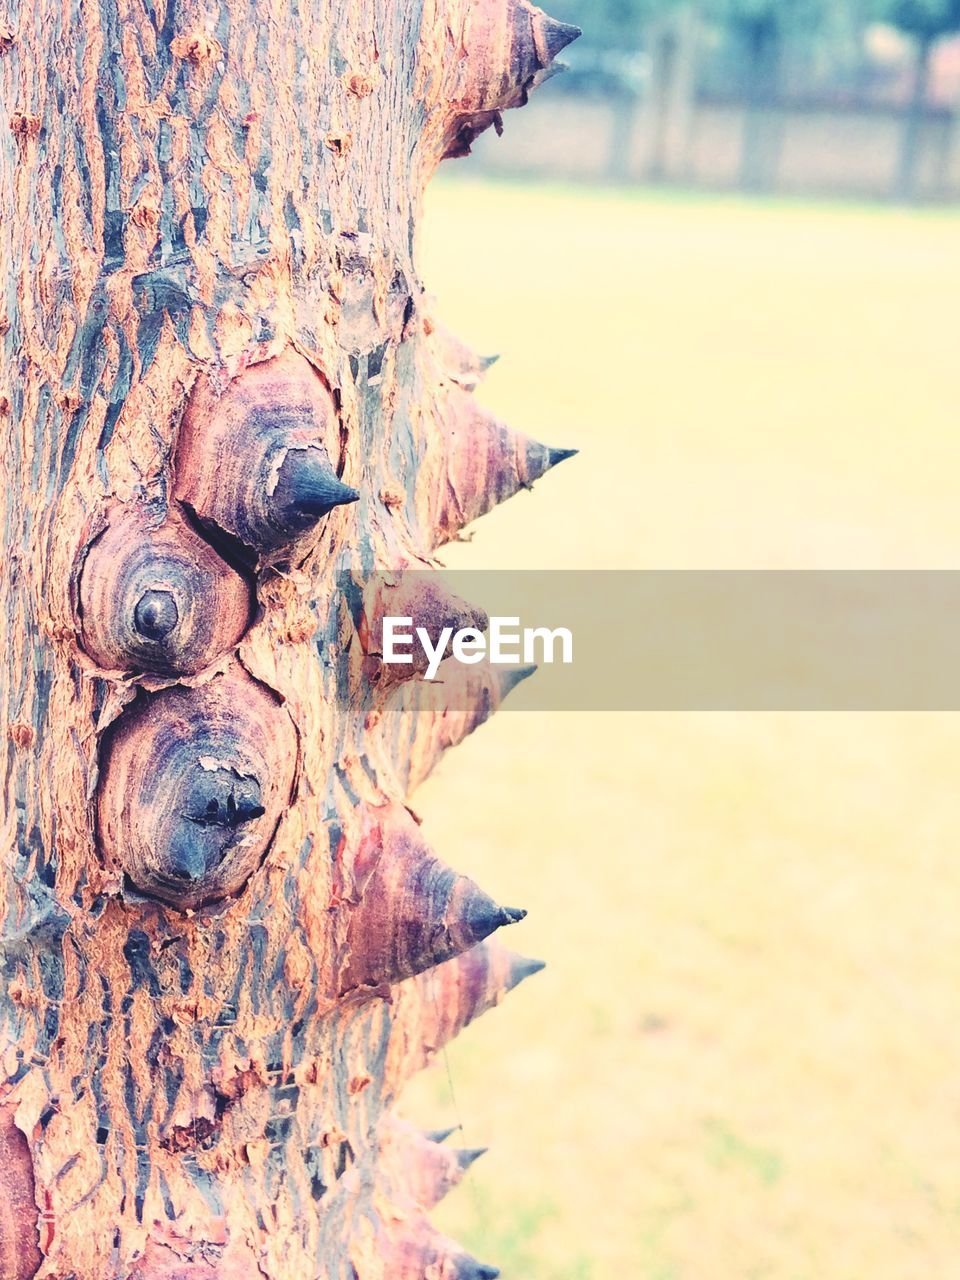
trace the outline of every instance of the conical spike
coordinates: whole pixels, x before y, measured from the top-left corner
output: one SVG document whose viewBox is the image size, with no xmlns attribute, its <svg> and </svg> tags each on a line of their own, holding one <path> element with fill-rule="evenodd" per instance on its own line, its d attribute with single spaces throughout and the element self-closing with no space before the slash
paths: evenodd
<svg viewBox="0 0 960 1280">
<path fill-rule="evenodd" d="M 572 455 L 572 451 L 551 448 L 509 428 L 479 406 L 471 396 L 456 387 L 449 387 L 446 403 L 443 435 L 445 454 L 438 467 L 440 474 L 429 475 L 430 493 L 435 495 L 433 514 L 436 547 L 452 540 L 469 524 L 524 488 L 529 488 L 553 466 Z"/>
<path fill-rule="evenodd" d="M 457 1125 L 441 1130 L 424 1131 L 423 1136 L 432 1143 L 441 1144 L 451 1137 L 454 1133 L 459 1131 L 463 1126 Z"/>
<path fill-rule="evenodd" d="M 551 468 L 568 459 L 578 455 L 579 450 L 574 448 L 560 449 L 562 448 L 548 448 L 549 464 Z"/>
<path fill-rule="evenodd" d="M 475 1019 L 501 1002 L 505 995 L 543 966 L 487 941 L 451 960 L 398 986 L 393 990 L 394 1020 L 388 1053 L 387 1076 L 399 1084 L 425 1066 L 439 1050 Z"/>
<path fill-rule="evenodd" d="M 508 990 L 512 990 L 529 977 L 543 971 L 546 967 L 545 962 L 537 959 L 526 958 L 521 956 L 514 956 L 510 976 Z"/>
<path fill-rule="evenodd" d="M 547 60 L 551 62 L 568 46 L 582 35 L 581 29 L 574 25 L 563 22 L 544 14 L 540 24 L 540 32 L 543 44 L 546 50 Z"/>
<path fill-rule="evenodd" d="M 471 1149 L 464 1148 L 456 1150 L 456 1157 L 460 1167 L 464 1172 L 468 1169 L 479 1159 L 488 1152 L 489 1148 L 475 1148 Z"/>
<path fill-rule="evenodd" d="M 381 1127 L 381 1169 L 398 1193 L 409 1195 L 419 1207 L 428 1210 L 434 1207 L 463 1179 L 466 1171 L 484 1151 L 478 1150 L 464 1151 L 438 1145 L 412 1126 L 393 1117 L 389 1117 Z"/>
<path fill-rule="evenodd" d="M 286 533 L 295 536 L 308 530 L 320 519 L 339 506 L 355 502 L 359 499 L 359 492 L 340 481 L 325 455 L 318 447 L 305 448 L 291 448 L 281 464 L 273 497 L 276 525 Z"/>
<path fill-rule="evenodd" d="M 444 122 L 439 156 L 466 155 L 474 138 L 491 124 L 500 125 L 500 111 L 524 105 L 531 90 L 544 81 L 545 73 L 557 55 L 580 34 L 579 29 L 553 19 L 525 0 L 493 0 L 488 4 L 468 6 L 459 38 L 466 55 L 451 65 L 443 91 L 449 114 Z"/>
<path fill-rule="evenodd" d="M 497 1280 L 501 1273 L 499 1269 L 489 1264 L 481 1263 L 472 1258 L 466 1257 L 457 1261 L 456 1280 Z"/>
<path fill-rule="evenodd" d="M 406 686 L 392 694 L 381 723 L 381 739 L 391 751 L 400 780 L 410 794 L 431 774 L 446 752 L 457 746 L 491 717 L 515 688 L 537 670 L 535 666 L 497 666 L 482 663 L 467 667 L 452 663 L 450 672 L 444 672 L 443 684 Z"/>
<path fill-rule="evenodd" d="M 202 378 L 192 392 L 178 435 L 174 467 L 174 495 L 215 539 L 256 562 L 282 563 L 333 508 L 356 500 L 356 492 L 339 481 L 327 451 L 339 431 L 339 413 L 332 391 L 305 357 L 290 347 L 282 353 L 261 363 L 245 366 L 225 387 L 215 378 Z"/>
<path fill-rule="evenodd" d="M 486 630 L 488 619 L 484 611 L 464 600 L 451 591 L 439 574 L 430 569 L 412 568 L 374 576 L 366 587 L 359 631 L 364 653 L 376 660 L 367 667 L 370 681 L 384 687 L 421 677 L 430 670 L 430 658 L 423 640 L 424 633 L 433 652 L 441 640 L 447 645 L 458 632 L 469 629 L 481 633 Z M 391 662 L 383 659 L 387 651 L 384 618 L 411 619 L 403 628 L 405 643 L 393 642 L 394 657 Z M 448 647 L 441 652 L 449 657 Z M 397 660 L 409 657 L 408 663 Z"/>
<path fill-rule="evenodd" d="M 290 804 L 297 770 L 297 735 L 289 713 L 279 705 L 274 694 L 253 680 L 236 661 L 228 670 L 195 687 L 175 686 L 136 701 L 112 724 L 101 749 L 97 810 L 100 849 L 105 865 L 122 874 L 136 890 L 182 911 L 236 895 L 259 867 L 283 813 Z"/>
<path fill-rule="evenodd" d="M 535 674 L 539 668 L 535 663 L 522 666 L 510 667 L 501 667 L 497 669 L 500 682 L 500 693 L 501 699 L 505 699 L 518 685 Z"/>
<path fill-rule="evenodd" d="M 446 327 L 434 321 L 429 321 L 429 331 L 440 369 L 446 377 L 466 391 L 474 391 L 489 369 L 498 360 L 499 356 L 481 356 L 474 352 Z"/>
<path fill-rule="evenodd" d="M 501 927 L 520 921 L 526 912 L 500 907 L 471 880 L 456 873 L 434 856 L 408 812 L 400 806 L 388 806 L 376 812 L 379 835 L 367 855 L 374 864 L 365 881 L 360 901 L 350 912 L 345 941 L 345 960 L 340 979 L 341 995 L 361 987 L 379 987 L 411 977 L 470 948 Z"/>
<path fill-rule="evenodd" d="M 500 1274 L 497 1268 L 479 1262 L 446 1237 L 438 1233 L 423 1213 L 410 1213 L 389 1217 L 385 1214 L 378 1214 L 377 1243 L 383 1265 L 383 1280 L 454 1280 L 494 1280 Z"/>
</svg>

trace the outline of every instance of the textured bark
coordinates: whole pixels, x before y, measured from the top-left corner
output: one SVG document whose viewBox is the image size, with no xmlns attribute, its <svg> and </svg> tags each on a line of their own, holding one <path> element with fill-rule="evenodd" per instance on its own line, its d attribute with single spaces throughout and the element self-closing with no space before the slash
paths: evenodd
<svg viewBox="0 0 960 1280">
<path fill-rule="evenodd" d="M 404 1082 L 451 1037 L 537 967 L 478 939 L 516 917 L 434 859 L 402 804 L 409 790 L 510 691 L 494 672 L 470 671 L 467 702 L 415 716 L 379 672 L 370 573 L 431 565 L 434 548 L 563 457 L 489 420 L 469 398 L 485 366 L 432 320 L 413 254 L 423 187 L 438 163 L 527 96 L 574 33 L 520 0 L 263 1 L 0 0 L 0 478 L 4 493 L 0 715 L 6 728 L 0 847 L 0 1280 L 305 1280 L 310 1277 L 458 1280 L 495 1274 L 431 1231 L 423 1212 L 455 1178 L 450 1161 L 399 1132 L 390 1111 Z M 478 614 L 430 590 L 414 609 L 432 622 Z"/>
</svg>

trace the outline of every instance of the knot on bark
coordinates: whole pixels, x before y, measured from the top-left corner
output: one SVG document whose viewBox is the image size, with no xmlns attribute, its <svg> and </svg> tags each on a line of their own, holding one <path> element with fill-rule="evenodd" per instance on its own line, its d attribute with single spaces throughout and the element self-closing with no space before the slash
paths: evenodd
<svg viewBox="0 0 960 1280">
<path fill-rule="evenodd" d="M 202 387 L 189 405 L 181 430 L 175 459 L 175 494 L 215 536 L 225 536 L 254 560 L 272 561 L 310 534 L 321 520 L 338 506 L 355 502 L 360 494 L 339 479 L 326 446 L 337 438 L 339 422 L 332 394 L 306 360 L 290 350 L 279 357 L 247 369 L 218 396 L 210 386 Z"/>
<path fill-rule="evenodd" d="M 81 645 L 102 669 L 153 673 L 163 676 L 196 675 L 240 642 L 251 621 L 254 604 L 251 583 L 231 566 L 174 510 L 161 523 L 144 507 L 116 507 L 107 513 L 107 526 L 89 545 L 80 569 L 78 598 Z"/>
<path fill-rule="evenodd" d="M 198 66 L 205 63 L 216 62 L 222 58 L 223 50 L 218 41 L 204 32 L 184 32 L 175 37 L 171 44 L 171 50 L 174 56 Z"/>
<path fill-rule="evenodd" d="M 193 909 L 238 893 L 263 859 L 293 792 L 297 752 L 296 732 L 288 714 L 266 690 L 237 667 L 196 689 L 178 688 L 143 697 L 121 716 L 105 737 L 97 810 L 101 852 L 107 864 L 121 870 L 135 889 L 181 909 Z"/>
</svg>

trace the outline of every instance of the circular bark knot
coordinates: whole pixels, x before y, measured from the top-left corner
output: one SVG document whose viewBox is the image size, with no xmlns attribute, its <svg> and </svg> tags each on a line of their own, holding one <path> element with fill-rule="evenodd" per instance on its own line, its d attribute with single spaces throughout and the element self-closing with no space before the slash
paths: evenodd
<svg viewBox="0 0 960 1280">
<path fill-rule="evenodd" d="M 254 558 L 269 562 L 299 543 L 336 507 L 356 501 L 360 494 L 339 480 L 328 451 L 338 439 L 339 419 L 331 392 L 306 359 L 288 349 L 283 355 L 246 369 L 218 395 L 208 382 L 194 392 L 181 427 L 175 459 L 175 495 L 215 534 L 225 534 Z"/>
<path fill-rule="evenodd" d="M 161 524 L 145 508 L 131 507 L 109 511 L 107 527 L 88 548 L 79 580 L 80 639 L 84 649 L 103 669 L 146 672 L 167 676 L 196 675 L 241 641 L 253 614 L 253 598 L 250 583 L 234 569 L 173 509 Z"/>
<path fill-rule="evenodd" d="M 101 850 L 107 864 L 121 870 L 136 890 L 181 909 L 193 909 L 237 894 L 261 863 L 294 790 L 298 740 L 292 720 L 276 698 L 238 666 L 197 688 L 176 688 L 141 697 L 111 728 L 104 742 L 97 810 Z"/>
</svg>

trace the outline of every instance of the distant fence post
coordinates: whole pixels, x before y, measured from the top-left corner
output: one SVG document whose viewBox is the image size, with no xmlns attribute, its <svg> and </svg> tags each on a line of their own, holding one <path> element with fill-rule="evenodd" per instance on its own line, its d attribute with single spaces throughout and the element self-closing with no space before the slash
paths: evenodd
<svg viewBox="0 0 960 1280">
<path fill-rule="evenodd" d="M 643 116 L 646 153 L 643 176 L 652 181 L 683 178 L 687 174 L 691 146 L 696 84 L 696 70 L 699 40 L 699 4 L 688 3 L 679 6 L 648 26 L 647 42 L 651 57 L 651 82 Z"/>
<path fill-rule="evenodd" d="M 779 17 L 772 12 L 743 20 L 742 27 L 747 47 L 746 108 L 743 127 L 740 172 L 740 185 L 744 190 L 762 192 L 776 188 L 782 133 L 782 115 L 780 97 L 782 50 L 782 34 Z"/>
<path fill-rule="evenodd" d="M 913 85 L 910 100 L 905 113 L 895 191 L 896 196 L 904 200 L 914 200 L 918 193 L 918 177 L 926 139 L 927 91 L 933 39 L 925 35 L 917 35 L 916 40 L 916 51 L 913 72 Z"/>
</svg>

